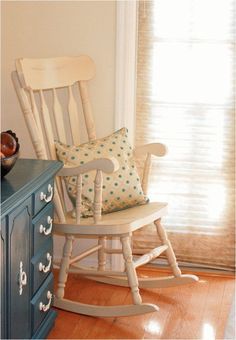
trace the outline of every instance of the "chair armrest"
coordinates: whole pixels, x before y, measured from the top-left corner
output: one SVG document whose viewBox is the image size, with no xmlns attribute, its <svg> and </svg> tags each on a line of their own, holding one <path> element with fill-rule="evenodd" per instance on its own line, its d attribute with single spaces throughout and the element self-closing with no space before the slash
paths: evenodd
<svg viewBox="0 0 236 340">
<path fill-rule="evenodd" d="M 119 166 L 118 162 L 115 158 L 111 157 L 113 158 L 101 158 L 90 161 L 84 164 L 79 166 L 73 167 L 64 166 L 57 174 L 59 176 L 77 176 L 93 170 L 100 170 L 104 172 L 105 173 L 112 173 L 118 170 Z"/>
<path fill-rule="evenodd" d="M 142 187 L 144 194 L 147 194 L 148 190 L 149 172 L 150 174 L 151 164 L 151 155 L 159 156 L 160 157 L 164 156 L 167 152 L 167 148 L 164 144 L 160 143 L 152 143 L 140 146 L 139 146 L 134 149 L 134 156 L 139 156 L 146 155 L 146 158 L 144 164 L 142 179 Z"/>
<path fill-rule="evenodd" d="M 164 144 L 160 143 L 149 143 L 151 144 L 140 145 L 142 146 L 137 146 L 134 150 L 134 155 L 137 156 L 148 154 L 148 153 L 153 155 L 161 157 L 167 154 L 167 148 Z"/>
</svg>

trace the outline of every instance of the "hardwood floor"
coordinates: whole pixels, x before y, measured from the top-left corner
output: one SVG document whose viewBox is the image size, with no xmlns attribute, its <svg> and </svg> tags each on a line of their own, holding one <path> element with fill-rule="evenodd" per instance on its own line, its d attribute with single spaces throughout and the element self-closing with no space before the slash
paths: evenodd
<svg viewBox="0 0 236 340">
<path fill-rule="evenodd" d="M 58 309 L 58 316 L 56 320 L 55 326 L 49 334 L 48 339 L 201 339 L 206 340 L 223 339 L 225 327 L 232 302 L 235 282 L 234 277 L 210 275 L 203 273 L 192 273 L 190 274 L 197 274 L 201 280 L 197 283 L 173 288 L 149 289 L 141 290 L 144 302 L 156 303 L 160 308 L 159 312 L 152 313 L 139 316 L 112 318 L 98 318 L 81 315 L 63 311 Z M 131 303 L 131 299 L 128 288 L 113 286 L 95 282 L 81 278 L 76 275 L 70 274 L 67 289 L 66 297 L 80 300 L 82 302 L 110 305 Z M 163 275 L 168 272 L 150 268 L 146 268 L 140 271 L 141 275 L 155 275 L 158 271 L 158 275 Z"/>
</svg>

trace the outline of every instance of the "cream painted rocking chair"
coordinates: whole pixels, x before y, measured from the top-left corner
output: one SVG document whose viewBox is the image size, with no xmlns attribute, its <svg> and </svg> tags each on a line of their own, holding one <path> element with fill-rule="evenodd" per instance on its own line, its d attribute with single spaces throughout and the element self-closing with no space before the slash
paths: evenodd
<svg viewBox="0 0 236 340">
<path fill-rule="evenodd" d="M 191 283 L 199 279 L 193 275 L 182 275 L 177 263 L 175 255 L 164 228 L 161 223 L 161 219 L 167 210 L 167 203 L 149 203 L 109 214 L 101 215 L 102 195 L 102 173 L 111 173 L 117 170 L 117 163 L 116 159 L 103 158 L 94 160 L 77 167 L 64 167 L 59 173 L 55 183 L 54 198 L 56 213 L 54 224 L 54 232 L 65 236 L 65 242 L 60 267 L 57 292 L 54 301 L 54 306 L 65 310 L 92 316 L 109 317 L 136 315 L 159 310 L 156 304 L 143 303 L 140 295 L 139 288 L 167 287 Z M 55 138 L 66 144 L 72 140 L 74 144 L 79 144 L 78 128 L 79 124 L 79 118 L 75 96 L 75 90 L 80 94 L 85 123 L 89 140 L 96 139 L 95 127 L 88 92 L 87 84 L 95 75 L 95 66 L 92 60 L 86 56 L 65 57 L 46 59 L 20 59 L 16 61 L 16 71 L 12 74 L 15 87 L 36 154 L 39 159 L 57 159 L 54 142 Z M 133 301 L 132 305 L 106 306 L 91 305 L 69 300 L 64 298 L 64 292 L 69 272 L 80 274 L 101 282 L 117 285 L 130 287 Z M 132 233 L 153 221 L 162 244 L 136 260 L 133 259 L 131 243 Z M 80 218 L 82 182 L 82 175 L 96 169 L 94 197 L 94 216 L 90 218 Z M 154 278 L 138 278 L 136 269 L 156 258 L 165 251 L 170 266 L 173 272 L 173 276 Z M 62 183 L 63 176 L 77 176 L 77 190 L 76 219 L 72 218 L 65 208 Z M 158 143 L 137 147 L 134 151 L 135 155 L 146 155 L 142 183 L 143 191 L 146 192 L 151 155 L 163 156 L 166 151 L 165 145 Z M 87 250 L 82 254 L 72 257 L 73 239 L 83 237 L 98 237 L 98 245 Z M 106 270 L 106 254 L 115 254 L 122 253 L 125 261 L 125 271 Z M 94 252 L 98 252 L 98 265 L 97 270 L 80 266 L 77 262 Z M 58 93 L 64 89 L 68 97 L 68 114 L 70 124 L 64 124 L 63 109 L 58 99 Z M 122 245 L 121 249 L 109 249 L 106 244 L 106 237 L 118 237 Z M 52 105 L 48 105 L 48 98 L 52 98 Z"/>
</svg>

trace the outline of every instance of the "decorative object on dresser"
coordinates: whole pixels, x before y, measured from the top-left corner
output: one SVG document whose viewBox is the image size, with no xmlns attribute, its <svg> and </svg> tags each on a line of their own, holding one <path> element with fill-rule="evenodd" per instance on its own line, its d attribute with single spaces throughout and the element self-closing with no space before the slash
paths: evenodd
<svg viewBox="0 0 236 340">
<path fill-rule="evenodd" d="M 56 312 L 52 309 L 53 289 L 52 259 L 53 251 L 52 235 L 53 213 L 53 206 L 52 202 L 54 187 L 54 177 L 58 170 L 62 167 L 62 163 L 58 161 L 19 159 L 9 175 L 2 179 L 1 186 L 1 334 L 0 339 L 16 339 L 45 338 L 54 323 Z"/>
<path fill-rule="evenodd" d="M 193 275 L 183 275 L 178 266 L 174 252 L 160 219 L 167 213 L 167 203 L 159 202 L 151 202 L 126 209 L 102 215 L 102 196 L 104 176 L 108 177 L 117 171 L 120 165 L 118 152 L 111 152 L 109 147 L 100 159 L 98 149 L 94 150 L 94 158 L 79 164 L 66 164 L 58 174 L 55 190 L 55 204 L 57 215 L 53 230 L 65 236 L 65 241 L 59 273 L 58 284 L 54 305 L 59 308 L 74 312 L 88 315 L 105 317 L 135 315 L 159 310 L 157 305 L 142 302 L 139 287 L 144 288 L 165 287 L 195 282 L 199 279 Z M 57 159 L 55 144 L 55 139 L 65 145 L 73 143 L 72 149 L 80 148 L 79 127 L 79 118 L 76 95 L 80 94 L 85 123 L 89 141 L 86 153 L 97 143 L 95 128 L 88 92 L 88 81 L 92 79 L 95 73 L 95 64 L 88 56 L 42 59 L 20 59 L 16 61 L 16 70 L 13 74 L 13 80 L 37 157 L 45 159 Z M 112 284 L 130 287 L 134 304 L 127 305 L 105 306 L 91 305 L 69 300 L 64 297 L 67 278 L 70 272 L 86 276 L 90 279 Z M 133 259 L 131 240 L 132 232 L 154 222 L 160 239 L 161 245 L 136 260 Z M 138 277 L 136 269 L 156 258 L 165 251 L 170 266 L 173 272 L 172 276 L 161 278 L 146 278 Z M 141 196 L 147 193 L 148 176 L 151 164 L 151 155 L 160 157 L 165 155 L 166 147 L 159 142 L 147 145 L 141 146 L 130 152 L 132 157 L 142 155 L 146 158 L 143 175 L 141 181 L 142 187 L 139 191 Z M 65 210 L 62 180 L 70 178 L 72 184 L 75 178 L 76 189 L 74 193 L 75 201 L 76 218 L 73 218 L 72 213 Z M 85 176 L 91 176 L 94 172 L 94 185 L 88 187 L 88 193 L 93 193 L 92 217 L 84 218 L 81 212 L 84 202 Z M 86 250 L 81 254 L 72 254 L 74 238 L 93 237 L 98 239 L 98 244 Z M 125 265 L 125 271 L 111 270 L 106 266 L 106 254 L 122 254 Z M 97 269 L 80 266 L 80 260 L 96 252 L 98 256 Z M 118 249 L 111 249 L 106 241 L 107 237 L 112 238 L 119 238 L 122 246 Z M 60 103 L 62 99 L 68 98 L 68 117 L 64 117 L 66 111 Z M 131 164 L 125 152 L 126 165 L 121 165 L 121 170 Z M 134 184 L 133 188 L 122 186 L 123 190 L 134 189 Z M 112 194 L 114 190 L 109 191 L 107 201 Z M 132 167 L 128 175 L 132 175 Z M 122 180 L 130 181 L 127 177 Z M 114 180 L 114 189 L 117 185 Z M 116 144 L 115 139 L 112 143 Z"/>
<path fill-rule="evenodd" d="M 1 148 L 0 152 L 1 170 L 1 178 L 8 174 L 13 167 L 18 159 L 19 155 L 20 144 L 18 143 L 18 139 L 15 133 L 10 130 L 6 130 L 8 131 L 1 132 Z"/>
</svg>

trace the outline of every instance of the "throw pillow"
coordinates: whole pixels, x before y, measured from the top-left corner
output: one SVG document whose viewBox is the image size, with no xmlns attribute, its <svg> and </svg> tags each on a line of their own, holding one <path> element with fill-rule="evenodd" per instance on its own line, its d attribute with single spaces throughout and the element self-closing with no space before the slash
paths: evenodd
<svg viewBox="0 0 236 340">
<path fill-rule="evenodd" d="M 124 209 L 141 204 L 145 204 L 148 200 L 143 193 L 138 173 L 134 161 L 132 149 L 128 142 L 127 129 L 123 128 L 106 137 L 88 142 L 77 146 L 71 145 L 66 145 L 60 142 L 55 142 L 57 155 L 59 160 L 63 161 L 66 166 L 78 166 L 97 158 L 106 157 L 115 157 L 119 163 L 119 169 L 115 172 L 111 174 L 107 174 L 103 173 L 102 213 L 104 214 Z M 88 217 L 93 215 L 94 181 L 96 171 L 92 171 L 83 175 L 82 188 L 82 217 Z M 76 196 L 76 176 L 64 177 L 69 196 L 74 204 Z"/>
</svg>

